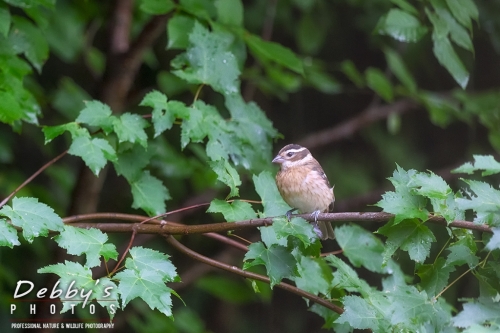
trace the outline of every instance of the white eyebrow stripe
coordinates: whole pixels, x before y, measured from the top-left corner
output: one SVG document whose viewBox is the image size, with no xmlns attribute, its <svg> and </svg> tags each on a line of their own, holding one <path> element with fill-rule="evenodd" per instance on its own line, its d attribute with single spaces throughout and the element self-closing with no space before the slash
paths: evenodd
<svg viewBox="0 0 500 333">
<path fill-rule="evenodd" d="M 287 149 L 286 152 L 291 152 L 296 153 L 306 150 L 306 148 L 304 147 L 297 149 Z"/>
</svg>

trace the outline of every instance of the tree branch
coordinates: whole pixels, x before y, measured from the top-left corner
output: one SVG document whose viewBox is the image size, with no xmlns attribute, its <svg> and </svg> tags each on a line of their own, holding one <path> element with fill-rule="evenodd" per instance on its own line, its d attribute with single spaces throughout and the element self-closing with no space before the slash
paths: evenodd
<svg viewBox="0 0 500 333">
<path fill-rule="evenodd" d="M 120 113 L 125 106 L 125 101 L 136 76 L 136 74 L 142 62 L 145 50 L 153 44 L 153 43 L 164 30 L 168 15 L 159 15 L 151 18 L 149 22 L 144 25 L 143 29 L 125 52 L 111 52 L 108 56 L 106 71 L 102 85 L 101 100 L 108 104 L 114 112 Z"/>
<path fill-rule="evenodd" d="M 164 235 L 164 236 L 169 244 L 179 251 L 185 254 L 193 259 L 204 263 L 211 266 L 216 267 L 229 272 L 235 274 L 251 279 L 268 283 L 270 283 L 270 279 L 266 276 L 243 270 L 235 266 L 228 265 L 204 256 L 190 249 L 182 244 L 170 235 Z M 289 284 L 281 282 L 281 283 L 275 285 L 280 288 L 306 298 L 331 310 L 339 314 L 341 314 L 345 311 L 340 307 L 322 298 L 309 293 Z"/>
<path fill-rule="evenodd" d="M 6 204 L 16 193 L 29 183 L 47 168 L 52 165 L 56 162 L 61 158 L 67 154 L 68 150 L 66 150 L 48 162 L 40 168 L 20 185 L 11 193 L 3 200 L 0 203 L 0 208 Z"/>
<path fill-rule="evenodd" d="M 64 223 L 70 223 L 75 226 L 84 228 L 88 228 L 92 227 L 97 228 L 104 232 L 130 232 L 135 229 L 139 233 L 148 233 L 155 234 L 159 233 L 175 235 L 200 234 L 215 232 L 224 232 L 272 225 L 273 217 L 261 218 L 235 222 L 229 222 L 194 225 L 183 225 L 178 223 L 162 220 L 153 220 L 143 224 L 135 223 L 115 223 L 81 222 L 81 221 L 109 219 L 120 220 L 134 222 L 141 222 L 149 218 L 148 217 L 136 215 L 109 213 L 96 213 L 94 214 L 89 214 L 74 216 L 63 219 Z M 323 213 L 318 215 L 317 221 L 344 222 L 367 222 L 384 223 L 389 221 L 395 215 L 383 212 L 346 212 L 342 213 Z M 491 228 L 486 225 L 481 225 L 466 221 L 454 221 L 448 224 L 444 218 L 439 216 L 429 216 L 428 222 L 445 226 L 453 227 L 492 233 Z M 309 214 L 295 214 L 294 216 L 301 217 L 311 222 L 315 219 Z"/>
<path fill-rule="evenodd" d="M 416 103 L 409 99 L 402 99 L 400 100 L 388 105 L 377 105 L 369 107 L 356 116 L 331 128 L 311 134 L 297 143 L 310 149 L 317 148 L 331 143 L 343 139 L 350 137 L 362 128 L 367 126 L 376 121 L 387 118 L 390 114 L 401 114 L 417 107 Z"/>
</svg>

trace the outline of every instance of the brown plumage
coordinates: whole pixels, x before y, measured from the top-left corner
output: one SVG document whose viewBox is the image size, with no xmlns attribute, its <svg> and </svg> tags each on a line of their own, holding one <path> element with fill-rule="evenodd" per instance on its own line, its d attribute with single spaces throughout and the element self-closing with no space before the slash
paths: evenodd
<svg viewBox="0 0 500 333">
<path fill-rule="evenodd" d="M 279 191 L 285 202 L 293 208 L 293 210 L 298 210 L 302 213 L 313 213 L 316 219 L 318 213 L 325 212 L 332 212 L 335 199 L 333 190 L 321 166 L 316 159 L 314 159 L 308 149 L 299 145 L 293 144 L 289 144 L 281 149 L 277 156 L 271 161 L 280 165 L 280 169 L 276 176 L 276 183 Z M 315 230 L 321 239 L 334 238 L 333 230 L 330 222 L 320 221 L 315 223 Z"/>
</svg>

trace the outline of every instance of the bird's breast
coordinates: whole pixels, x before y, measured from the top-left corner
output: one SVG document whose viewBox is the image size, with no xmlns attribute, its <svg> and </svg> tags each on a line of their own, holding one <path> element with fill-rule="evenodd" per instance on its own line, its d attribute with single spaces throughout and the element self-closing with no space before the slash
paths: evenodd
<svg viewBox="0 0 500 333">
<path fill-rule="evenodd" d="M 303 213 L 310 213 L 319 210 L 323 212 L 327 211 L 334 198 L 332 189 L 328 187 L 324 179 L 318 174 L 310 170 L 288 170 L 286 171 L 280 171 L 277 175 L 276 179 L 280 193 L 287 204 L 294 208 L 296 208 Z"/>
</svg>

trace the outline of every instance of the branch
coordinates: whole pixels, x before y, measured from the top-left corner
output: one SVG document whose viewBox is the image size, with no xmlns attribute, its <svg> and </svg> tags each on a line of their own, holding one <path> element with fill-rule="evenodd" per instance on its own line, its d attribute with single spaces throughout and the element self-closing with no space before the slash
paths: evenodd
<svg viewBox="0 0 500 333">
<path fill-rule="evenodd" d="M 298 144 L 309 148 L 310 149 L 314 149 L 351 136 L 362 128 L 367 126 L 376 121 L 387 118 L 390 114 L 401 114 L 412 109 L 416 108 L 417 104 L 409 99 L 402 99 L 391 104 L 382 106 L 378 105 L 369 107 L 356 116 L 331 128 L 313 134 L 299 141 Z"/>
<path fill-rule="evenodd" d="M 125 52 L 129 49 L 129 37 L 131 28 L 133 7 L 134 5 L 133 0 L 118 0 L 114 9 L 112 21 L 111 26 L 110 49 L 110 53 L 117 54 Z"/>
<path fill-rule="evenodd" d="M 20 185 L 1 202 L 0 203 L 0 208 L 6 204 L 16 193 L 29 183 L 47 168 L 52 165 L 56 162 L 61 158 L 67 154 L 68 150 L 66 150 L 59 155 L 54 158 L 50 161 L 48 162 L 39 169 L 32 175 L 27 179 Z"/>
<path fill-rule="evenodd" d="M 164 30 L 169 15 L 159 15 L 153 17 L 144 27 L 135 40 L 125 52 L 117 53 L 110 53 L 107 60 L 108 66 L 107 66 L 101 93 L 101 99 L 110 106 L 113 111 L 119 113 L 124 107 L 126 98 L 135 79 L 138 70 L 143 60 L 143 55 L 146 49 L 151 46 L 154 42 Z"/>
<path fill-rule="evenodd" d="M 266 276 L 243 270 L 237 267 L 225 264 L 202 255 L 188 248 L 179 242 L 173 237 L 169 235 L 164 235 L 168 243 L 181 252 L 196 260 L 217 268 L 251 279 L 268 283 L 270 283 L 270 279 Z M 275 286 L 280 288 L 306 298 L 331 310 L 339 314 L 341 314 L 345 311 L 340 307 L 322 298 L 309 293 L 289 284 L 281 282 Z"/>
<path fill-rule="evenodd" d="M 74 216 L 63 219 L 64 223 L 71 223 L 75 226 L 85 228 L 95 227 L 105 232 L 130 232 L 135 230 L 139 233 L 146 233 L 155 234 L 159 233 L 175 235 L 201 234 L 213 232 L 224 232 L 272 225 L 274 217 L 261 218 L 227 223 L 229 222 L 194 225 L 185 225 L 163 220 L 153 220 L 143 224 L 135 223 L 110 223 L 88 222 L 79 222 L 98 219 L 108 219 L 121 220 L 133 222 L 141 222 L 149 218 L 144 216 L 136 215 L 109 213 L 96 213 L 94 214 L 89 214 Z M 370 222 L 383 223 L 387 222 L 395 216 L 392 214 L 381 212 L 345 212 L 343 213 L 323 213 L 318 215 L 317 221 L 344 222 Z M 474 230 L 484 232 L 492 233 L 491 228 L 486 225 L 481 225 L 466 221 L 455 221 L 448 223 L 443 217 L 437 216 L 429 216 L 428 222 L 445 226 Z M 301 217 L 310 222 L 314 221 L 314 217 L 309 214 L 295 214 L 291 216 Z"/>
</svg>

